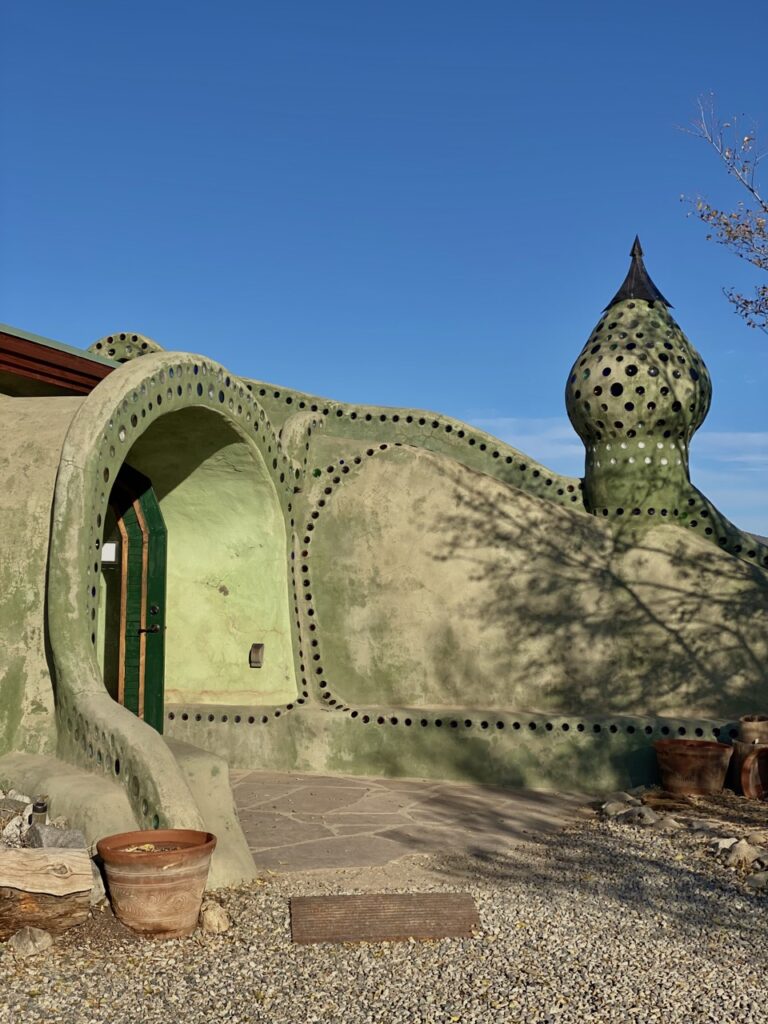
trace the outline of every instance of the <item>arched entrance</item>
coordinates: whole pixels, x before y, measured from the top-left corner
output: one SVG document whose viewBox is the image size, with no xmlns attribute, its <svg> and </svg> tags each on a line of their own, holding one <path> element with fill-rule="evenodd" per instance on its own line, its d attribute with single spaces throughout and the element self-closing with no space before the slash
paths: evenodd
<svg viewBox="0 0 768 1024">
<path fill-rule="evenodd" d="M 223 417 L 205 408 L 188 408 L 160 417 L 136 440 L 118 474 L 110 496 L 104 543 L 116 543 L 114 569 L 102 558 L 99 644 L 105 685 L 112 696 L 161 732 L 165 704 L 220 704 L 249 706 L 290 701 L 297 696 L 293 663 L 286 568 L 286 539 L 284 521 L 275 488 L 260 453 Z M 256 671 L 248 658 L 252 645 L 263 644 L 263 662 Z"/>
<path fill-rule="evenodd" d="M 101 562 L 102 615 L 99 654 L 106 688 L 113 698 L 159 732 L 163 730 L 167 531 L 152 482 L 125 463 L 120 471 L 109 499 Z"/>
</svg>

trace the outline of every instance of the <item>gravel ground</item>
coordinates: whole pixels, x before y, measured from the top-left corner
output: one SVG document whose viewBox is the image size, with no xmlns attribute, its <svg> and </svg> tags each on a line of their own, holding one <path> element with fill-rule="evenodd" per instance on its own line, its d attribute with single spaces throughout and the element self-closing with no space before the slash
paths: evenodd
<svg viewBox="0 0 768 1024">
<path fill-rule="evenodd" d="M 230 932 L 167 942 L 144 941 L 121 928 L 108 910 L 96 911 L 93 921 L 62 936 L 49 952 L 19 962 L 6 949 L 0 955 L 3 987 L 0 1021 L 131 1024 L 174 1021 L 340 1022 L 347 1024 L 403 1022 L 639 1022 L 730 1022 L 764 1024 L 768 1019 L 768 894 L 747 890 L 739 873 L 723 868 L 706 850 L 706 839 L 690 828 L 670 835 L 587 818 L 564 832 L 490 858 L 415 857 L 383 868 L 266 876 L 258 884 L 214 894 L 235 922 Z M 484 931 L 474 939 L 379 944 L 292 946 L 286 897 L 337 892 L 416 890 L 471 891 L 477 902 Z M 749 826 L 768 825 L 765 805 L 752 805 Z"/>
</svg>

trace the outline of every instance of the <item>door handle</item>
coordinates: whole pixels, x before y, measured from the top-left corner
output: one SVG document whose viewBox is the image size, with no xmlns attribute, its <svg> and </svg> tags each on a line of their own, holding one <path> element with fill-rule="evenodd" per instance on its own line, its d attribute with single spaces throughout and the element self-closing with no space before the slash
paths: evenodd
<svg viewBox="0 0 768 1024">
<path fill-rule="evenodd" d="M 160 632 L 160 626 L 156 623 L 152 623 L 149 627 L 143 628 L 138 628 L 137 633 L 140 634 L 145 633 L 156 634 Z"/>
</svg>

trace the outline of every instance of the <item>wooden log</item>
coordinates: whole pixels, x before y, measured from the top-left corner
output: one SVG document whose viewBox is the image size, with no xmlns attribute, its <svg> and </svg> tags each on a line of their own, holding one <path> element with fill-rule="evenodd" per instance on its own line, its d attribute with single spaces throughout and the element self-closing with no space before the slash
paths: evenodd
<svg viewBox="0 0 768 1024">
<path fill-rule="evenodd" d="M 10 849 L 0 850 L 0 886 L 27 892 L 63 896 L 90 891 L 93 879 L 90 858 L 86 850 L 49 848 L 45 849 Z"/>
<path fill-rule="evenodd" d="M 72 927 L 82 924 L 89 917 L 90 903 L 90 892 L 77 893 L 61 896 L 20 891 L 12 888 L 0 887 L 0 941 L 5 941 L 25 926 L 41 928 L 54 935 L 60 934 Z"/>
<path fill-rule="evenodd" d="M 84 922 L 88 918 L 93 877 L 90 858 L 86 850 L 48 848 L 50 849 L 0 849 L 0 941 L 4 941 L 25 926 L 42 928 L 55 935 Z"/>
</svg>

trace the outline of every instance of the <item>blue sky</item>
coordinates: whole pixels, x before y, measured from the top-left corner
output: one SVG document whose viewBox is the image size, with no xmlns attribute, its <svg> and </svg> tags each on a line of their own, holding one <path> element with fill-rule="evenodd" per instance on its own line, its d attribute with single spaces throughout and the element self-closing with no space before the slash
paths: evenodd
<svg viewBox="0 0 768 1024">
<path fill-rule="evenodd" d="M 721 293 L 724 284 L 748 288 L 759 279 L 732 256 L 706 241 L 704 228 L 686 214 L 680 195 L 702 193 L 728 207 L 741 197 L 704 144 L 677 130 L 694 118 L 697 96 L 713 91 L 723 116 L 743 112 L 759 123 L 768 149 L 768 96 L 764 46 L 768 16 L 755 7 L 748 28 L 726 5 L 708 0 L 629 4 L 552 0 L 545 5 L 498 2 L 194 2 L 78 0 L 42 3 L 6 5 L 0 17 L 0 320 L 83 348 L 112 330 L 139 330 L 167 347 L 204 353 L 240 373 L 346 400 L 435 409 L 485 427 L 559 471 L 581 473 L 582 449 L 564 414 L 563 388 L 570 365 L 625 273 L 632 239 L 639 231 L 651 274 L 710 368 L 714 383 L 714 408 L 693 444 L 692 477 L 740 526 L 768 534 L 768 338 L 743 326 Z"/>
</svg>

